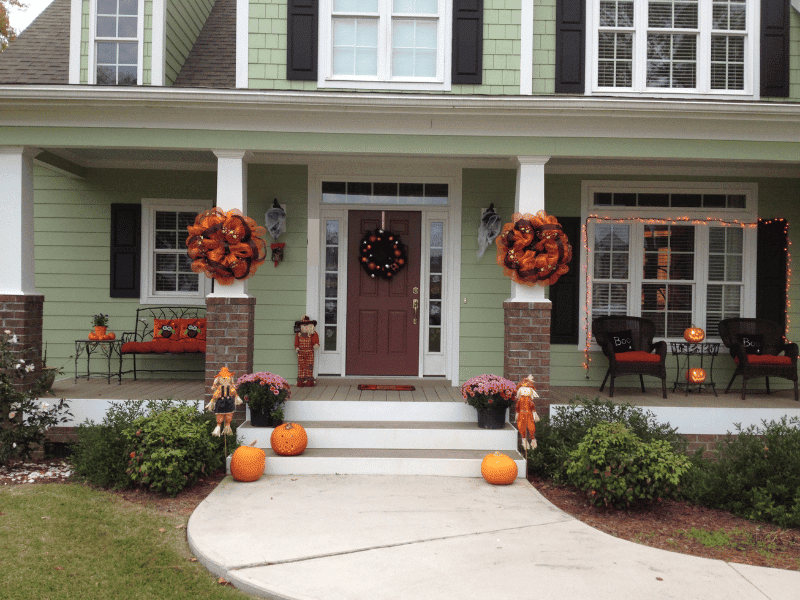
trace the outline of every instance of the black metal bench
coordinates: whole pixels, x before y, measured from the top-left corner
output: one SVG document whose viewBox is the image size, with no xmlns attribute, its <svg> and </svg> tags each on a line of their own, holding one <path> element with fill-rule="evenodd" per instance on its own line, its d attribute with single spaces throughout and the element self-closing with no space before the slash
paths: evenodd
<svg viewBox="0 0 800 600">
<path fill-rule="evenodd" d="M 160 306 L 158 307 L 145 307 L 137 309 L 134 331 L 122 333 L 122 343 L 120 351 L 123 356 L 128 355 L 133 358 L 133 369 L 124 373 L 132 372 L 136 380 L 139 372 L 175 372 L 175 369 L 151 368 L 142 368 L 137 366 L 137 355 L 174 355 L 178 356 L 197 355 L 205 356 L 206 336 L 206 310 L 204 306 Z M 202 368 L 197 370 L 181 369 L 188 372 L 205 372 L 205 363 Z"/>
</svg>

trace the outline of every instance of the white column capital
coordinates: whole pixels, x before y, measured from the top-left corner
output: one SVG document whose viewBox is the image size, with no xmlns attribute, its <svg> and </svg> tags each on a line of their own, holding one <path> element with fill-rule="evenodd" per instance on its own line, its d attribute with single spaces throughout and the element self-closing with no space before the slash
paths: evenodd
<svg viewBox="0 0 800 600">
<path fill-rule="evenodd" d="M 213 150 L 214 155 L 219 159 L 241 160 L 247 163 L 252 156 L 252 154 L 249 150 Z"/>
<path fill-rule="evenodd" d="M 517 156 L 516 161 L 518 166 L 525 166 L 529 165 L 534 166 L 543 166 L 550 160 L 551 156 Z"/>
</svg>

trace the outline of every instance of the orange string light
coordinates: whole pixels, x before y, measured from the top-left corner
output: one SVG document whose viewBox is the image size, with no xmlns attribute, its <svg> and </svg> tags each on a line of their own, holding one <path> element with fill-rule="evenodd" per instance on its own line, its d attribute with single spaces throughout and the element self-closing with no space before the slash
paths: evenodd
<svg viewBox="0 0 800 600">
<path fill-rule="evenodd" d="M 791 267 L 791 249 L 792 243 L 788 234 L 788 222 L 781 218 L 751 222 L 742 222 L 737 219 L 731 221 L 710 217 L 703 220 L 694 219 L 686 216 L 671 219 L 635 218 L 624 218 L 602 217 L 596 214 L 589 214 L 582 227 L 582 243 L 586 258 L 583 268 L 586 284 L 586 299 L 585 303 L 586 317 L 583 327 L 586 338 L 583 367 L 587 371 L 586 378 L 590 378 L 588 374 L 591 361 L 591 333 L 588 326 L 591 309 L 591 277 L 589 266 L 592 251 L 588 243 L 588 226 L 590 222 L 607 222 L 623 224 L 628 223 L 637 223 L 651 225 L 670 225 L 691 223 L 693 225 L 709 225 L 713 224 L 717 226 L 747 228 L 754 229 L 758 227 L 759 222 L 767 224 L 775 222 L 784 223 L 784 232 L 787 245 L 784 249 L 787 259 L 786 270 L 785 313 L 786 331 L 790 326 L 790 314 L 791 302 L 789 296 L 792 272 Z"/>
</svg>

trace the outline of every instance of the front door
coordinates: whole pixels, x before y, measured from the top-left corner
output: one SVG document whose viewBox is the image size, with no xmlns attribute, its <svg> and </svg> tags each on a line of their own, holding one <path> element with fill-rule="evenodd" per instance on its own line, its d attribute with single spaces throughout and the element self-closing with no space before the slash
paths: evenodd
<svg viewBox="0 0 800 600">
<path fill-rule="evenodd" d="M 348 238 L 346 368 L 346 375 L 418 376 L 419 370 L 419 306 L 420 266 L 421 254 L 420 233 L 421 213 L 409 211 L 372 211 L 349 211 Z M 399 238 L 406 248 L 405 262 L 391 278 L 371 277 L 362 266 L 360 249 L 363 236 L 381 228 Z"/>
</svg>

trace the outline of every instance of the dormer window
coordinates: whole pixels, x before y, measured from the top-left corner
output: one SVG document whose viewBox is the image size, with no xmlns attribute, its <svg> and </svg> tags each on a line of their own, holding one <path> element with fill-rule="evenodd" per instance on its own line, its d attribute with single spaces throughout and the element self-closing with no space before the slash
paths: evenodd
<svg viewBox="0 0 800 600">
<path fill-rule="evenodd" d="M 137 85 L 139 81 L 139 64 L 140 0 L 96 0 L 95 43 L 96 83 L 102 85 Z"/>
</svg>

